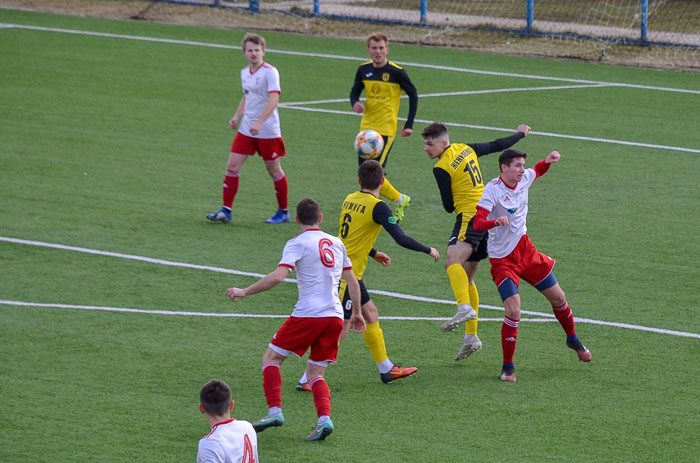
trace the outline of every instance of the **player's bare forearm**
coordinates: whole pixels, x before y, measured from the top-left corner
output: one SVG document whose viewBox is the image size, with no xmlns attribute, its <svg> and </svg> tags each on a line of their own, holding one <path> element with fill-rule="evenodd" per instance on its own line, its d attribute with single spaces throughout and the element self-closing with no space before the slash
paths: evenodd
<svg viewBox="0 0 700 463">
<path fill-rule="evenodd" d="M 255 283 L 244 289 L 236 288 L 230 288 L 226 291 L 226 295 L 230 297 L 235 302 L 237 298 L 240 298 L 266 291 L 276 286 L 286 278 L 290 272 L 289 268 L 280 266 L 270 273 Z"/>
<path fill-rule="evenodd" d="M 272 92 L 267 95 L 269 95 L 269 99 L 259 118 L 253 125 L 251 128 L 251 134 L 256 135 L 258 134 L 263 124 L 267 119 L 274 111 L 278 107 L 279 101 L 279 93 Z"/>
<path fill-rule="evenodd" d="M 245 111 L 245 96 L 243 96 L 235 113 L 233 117 L 230 119 L 229 124 L 232 129 L 237 129 L 238 125 L 239 122 Z"/>
<path fill-rule="evenodd" d="M 362 315 L 361 308 L 361 295 L 359 282 L 351 269 L 344 269 L 342 275 L 347 284 L 347 290 L 349 293 L 352 305 L 352 313 L 350 321 L 352 327 L 355 333 L 360 333 L 364 331 L 366 327 L 366 324 Z"/>
</svg>

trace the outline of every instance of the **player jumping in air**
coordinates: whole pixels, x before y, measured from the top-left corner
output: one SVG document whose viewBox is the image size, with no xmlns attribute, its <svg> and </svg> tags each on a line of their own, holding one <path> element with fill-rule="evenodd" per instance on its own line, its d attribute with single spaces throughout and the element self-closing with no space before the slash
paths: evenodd
<svg viewBox="0 0 700 463">
<path fill-rule="evenodd" d="M 477 335 L 479 296 L 474 279 L 481 260 L 487 257 L 487 232 L 474 230 L 473 218 L 476 213 L 476 205 L 480 198 L 484 187 L 483 179 L 477 158 L 490 153 L 499 152 L 512 146 L 529 133 L 530 127 L 526 125 L 519 125 L 513 135 L 485 143 L 451 143 L 446 125 L 434 121 L 422 131 L 425 151 L 430 159 L 438 159 L 433 168 L 444 209 L 449 213 L 455 212 L 457 216 L 446 252 L 445 267 L 458 307 L 457 311 L 453 318 L 441 326 L 442 331 L 453 331 L 461 322 L 466 322 L 464 342 L 455 358 L 456 362 L 467 358 L 483 346 Z"/>
</svg>

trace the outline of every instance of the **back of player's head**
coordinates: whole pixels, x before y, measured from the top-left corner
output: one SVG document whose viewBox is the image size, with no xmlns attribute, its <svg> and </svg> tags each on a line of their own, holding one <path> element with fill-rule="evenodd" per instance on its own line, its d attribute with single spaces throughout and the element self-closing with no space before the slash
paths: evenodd
<svg viewBox="0 0 700 463">
<path fill-rule="evenodd" d="M 249 42 L 260 46 L 263 51 L 265 51 L 266 45 L 266 40 L 261 36 L 253 33 L 249 33 L 244 36 L 242 43 L 242 49 L 245 50 L 247 42 Z"/>
<path fill-rule="evenodd" d="M 380 42 L 384 42 L 387 46 L 389 41 L 387 36 L 384 34 L 380 32 L 376 32 L 371 34 L 368 38 L 367 43 L 369 48 L 369 46 L 371 41 Z"/>
<path fill-rule="evenodd" d="M 302 225 L 313 225 L 318 223 L 320 218 L 320 207 L 317 201 L 312 198 L 304 198 L 297 203 L 296 215 Z"/>
<path fill-rule="evenodd" d="M 215 379 L 208 382 L 204 385 L 200 391 L 200 403 L 205 412 L 213 416 L 223 416 L 226 412 L 230 411 L 230 405 L 232 401 L 232 396 L 230 387 L 222 380 Z"/>
<path fill-rule="evenodd" d="M 433 122 L 424 128 L 420 135 L 424 138 L 422 139 L 430 138 L 436 140 L 444 138 L 448 136 L 448 132 L 447 127 L 443 124 L 439 122 Z"/>
<path fill-rule="evenodd" d="M 378 161 L 374 160 L 366 160 L 358 167 L 358 176 L 361 187 L 366 189 L 373 190 L 380 186 L 384 177 L 384 169 Z"/>
<path fill-rule="evenodd" d="M 499 160 L 499 167 L 503 170 L 500 166 L 504 165 L 506 166 L 510 166 L 513 160 L 517 158 L 521 158 L 525 159 L 527 158 L 527 154 L 519 150 L 515 149 L 508 149 L 503 151 L 499 157 L 498 162 Z"/>
</svg>

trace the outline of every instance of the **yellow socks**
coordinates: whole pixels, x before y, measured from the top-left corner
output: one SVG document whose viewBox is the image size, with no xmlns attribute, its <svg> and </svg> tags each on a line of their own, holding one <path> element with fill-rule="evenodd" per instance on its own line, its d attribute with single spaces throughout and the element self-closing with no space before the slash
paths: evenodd
<svg viewBox="0 0 700 463">
<path fill-rule="evenodd" d="M 387 178 L 385 178 L 383 183 L 380 189 L 380 195 L 386 198 L 395 203 L 400 200 L 401 194 L 398 190 L 396 190 Z"/>
<path fill-rule="evenodd" d="M 470 304 L 469 289 L 469 282 L 467 274 L 462 265 L 458 264 L 453 264 L 447 268 L 447 272 L 454 295 L 459 307 L 465 304 Z"/>
<path fill-rule="evenodd" d="M 470 305 L 474 308 L 477 313 L 477 317 L 476 318 L 465 323 L 465 334 L 470 335 L 476 335 L 477 333 L 478 316 L 479 296 L 476 285 L 471 283 L 468 290 Z"/>
<path fill-rule="evenodd" d="M 376 363 L 379 363 L 389 359 L 386 350 L 385 342 L 383 337 L 383 333 L 379 325 L 379 322 L 367 324 L 366 330 L 363 333 L 363 337 Z"/>
</svg>

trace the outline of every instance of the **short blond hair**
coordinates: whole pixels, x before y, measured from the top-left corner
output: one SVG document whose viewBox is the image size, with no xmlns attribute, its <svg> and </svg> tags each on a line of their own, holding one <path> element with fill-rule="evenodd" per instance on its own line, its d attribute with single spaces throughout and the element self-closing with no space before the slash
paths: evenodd
<svg viewBox="0 0 700 463">
<path fill-rule="evenodd" d="M 384 42 L 387 46 L 389 42 L 389 41 L 387 36 L 385 34 L 378 32 L 376 32 L 371 34 L 368 38 L 367 42 L 368 48 L 369 46 L 371 41 L 380 42 Z"/>
<path fill-rule="evenodd" d="M 251 33 L 247 33 L 244 37 L 242 43 L 242 48 L 245 52 L 246 42 L 250 42 L 261 46 L 262 50 L 265 51 L 266 45 L 266 41 L 262 36 L 255 34 Z"/>
</svg>

